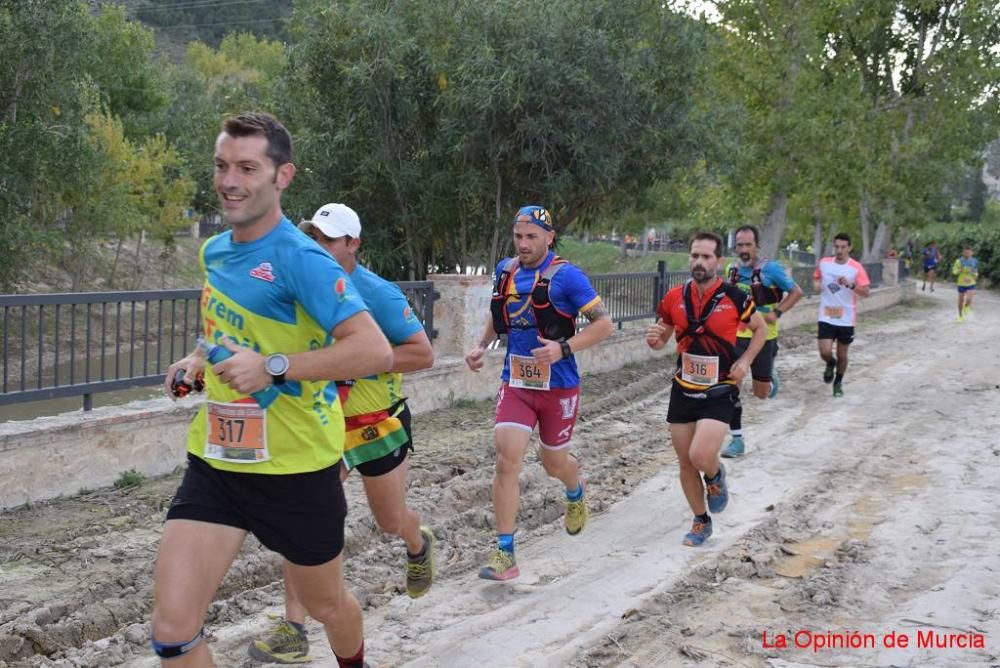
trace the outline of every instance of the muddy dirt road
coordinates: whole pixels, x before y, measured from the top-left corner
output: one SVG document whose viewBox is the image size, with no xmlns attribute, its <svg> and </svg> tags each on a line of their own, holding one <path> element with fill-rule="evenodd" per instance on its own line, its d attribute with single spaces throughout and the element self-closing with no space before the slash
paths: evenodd
<svg viewBox="0 0 1000 668">
<path fill-rule="evenodd" d="M 401 594 L 403 545 L 380 536 L 364 504 L 358 479 L 347 484 L 351 507 L 347 546 L 349 580 L 365 606 L 368 659 L 373 666 L 724 666 L 983 666 L 1000 665 L 1000 351 L 1000 298 L 981 293 L 970 321 L 954 325 L 951 289 L 862 317 L 842 400 L 834 400 L 823 382 L 811 329 L 784 333 L 778 366 L 783 388 L 775 401 L 749 400 L 744 420 L 751 454 L 729 465 L 732 503 L 716 520 L 716 535 L 700 550 L 679 544 L 690 519 L 680 491 L 664 425 L 670 360 L 585 378 L 582 421 L 573 440 L 589 479 L 592 521 L 579 537 L 568 537 L 562 529 L 560 485 L 547 480 L 534 456 L 525 468 L 519 528 L 520 578 L 512 583 L 485 583 L 474 572 L 490 547 L 492 451 L 489 403 L 467 404 L 417 417 L 410 499 L 437 531 L 439 578 L 429 595 L 415 602 Z M 0 666 L 153 666 L 146 642 L 153 557 L 163 513 L 179 477 L 174 475 L 127 490 L 101 490 L 0 515 Z M 245 644 L 279 612 L 278 560 L 250 539 L 212 606 L 207 628 L 219 666 L 249 666 Z M 316 666 L 336 666 L 316 624 L 309 626 Z M 848 644 L 851 631 L 876 647 L 812 650 L 817 642 Z M 888 635 L 909 637 L 908 648 L 885 647 Z"/>
</svg>

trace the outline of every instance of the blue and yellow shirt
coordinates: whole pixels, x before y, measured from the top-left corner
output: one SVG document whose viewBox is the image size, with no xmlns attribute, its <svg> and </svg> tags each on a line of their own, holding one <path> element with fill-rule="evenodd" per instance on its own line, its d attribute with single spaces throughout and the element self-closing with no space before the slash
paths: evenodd
<svg viewBox="0 0 1000 668">
<path fill-rule="evenodd" d="M 331 331 L 343 321 L 367 308 L 342 267 L 285 218 L 270 233 L 252 242 L 235 243 L 229 230 L 204 242 L 200 258 L 205 277 L 200 307 L 204 339 L 216 344 L 224 337 L 265 355 L 277 352 L 291 354 L 317 349 L 332 343 Z M 240 410 L 260 411 L 253 399 L 235 391 L 216 377 L 208 366 L 205 375 L 207 401 L 192 421 L 188 433 L 188 451 L 218 469 L 245 473 L 286 474 L 316 471 L 334 465 L 342 456 L 344 438 L 343 413 L 334 384 L 328 381 L 288 381 L 279 387 L 281 394 L 266 410 L 262 438 L 266 439 L 266 457 L 243 462 L 206 456 L 209 433 L 216 434 L 215 441 L 223 437 L 236 438 L 242 434 L 231 426 L 219 436 L 216 425 L 208 426 L 209 406 L 224 404 L 230 415 L 237 415 Z"/>
<path fill-rule="evenodd" d="M 423 331 L 423 326 L 413 312 L 404 294 L 397 285 L 384 279 L 359 264 L 351 274 L 351 280 L 383 333 L 393 346 L 400 345 L 415 334 Z M 401 399 L 402 373 L 385 372 L 372 376 L 356 379 L 344 408 L 345 416 L 350 417 L 390 408 Z"/>
<path fill-rule="evenodd" d="M 786 293 L 790 291 L 796 287 L 796 283 L 788 274 L 783 265 L 773 260 L 766 260 L 760 267 L 760 273 L 761 283 L 766 287 L 777 287 Z M 754 267 L 749 265 L 745 266 L 740 263 L 730 263 L 726 268 L 726 277 L 730 275 L 731 269 L 735 266 L 738 270 L 737 286 L 746 293 L 751 294 L 751 283 Z M 767 340 L 772 340 L 778 337 L 779 325 L 776 320 L 774 323 L 767 323 L 768 333 Z M 747 324 L 742 323 L 736 336 L 740 338 L 752 338 L 752 332 Z M 774 310 L 779 304 L 756 305 L 756 310 L 763 315 Z"/>
<path fill-rule="evenodd" d="M 530 299 L 534 287 L 555 256 L 551 250 L 537 267 L 517 267 L 509 282 L 506 307 L 508 311 L 510 328 L 503 372 L 502 381 L 507 382 L 510 378 L 510 355 L 531 356 L 531 350 L 540 347 L 536 322 Z M 552 278 L 549 289 L 549 296 L 554 306 L 560 311 L 575 316 L 593 307 L 601 300 L 585 273 L 573 264 L 567 263 Z M 581 383 L 574 355 L 552 365 L 550 388 L 574 388 Z M 494 284 L 498 280 L 509 258 L 498 263 L 494 275 Z"/>
<path fill-rule="evenodd" d="M 978 276 L 978 263 L 976 258 L 965 258 L 964 256 L 956 259 L 953 265 L 952 272 L 956 277 L 956 285 L 963 287 L 975 286 Z"/>
</svg>

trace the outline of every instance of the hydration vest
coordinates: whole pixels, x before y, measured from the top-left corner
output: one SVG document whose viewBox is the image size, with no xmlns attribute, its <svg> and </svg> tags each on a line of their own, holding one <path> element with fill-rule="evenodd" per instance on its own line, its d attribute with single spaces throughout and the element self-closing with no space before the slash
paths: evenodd
<svg viewBox="0 0 1000 668">
<path fill-rule="evenodd" d="M 761 306 L 780 303 L 782 301 L 784 294 L 781 288 L 777 286 L 768 287 L 764 286 L 761 273 L 761 267 L 765 264 L 766 260 L 762 260 L 753 268 L 750 280 L 750 294 L 757 306 Z M 730 266 L 729 277 L 729 282 L 733 285 L 738 285 L 740 277 L 739 267 L 736 263 Z"/>
<path fill-rule="evenodd" d="M 544 338 L 557 341 L 564 341 L 576 334 L 576 321 L 575 316 L 560 311 L 552 302 L 549 295 L 549 289 L 553 276 L 569 262 L 555 255 L 534 286 L 529 298 L 539 333 Z M 490 306 L 494 331 L 499 335 L 510 331 L 509 314 L 507 308 L 508 292 L 513 275 L 520 265 L 516 257 L 509 260 L 504 266 L 495 284 Z"/>
<path fill-rule="evenodd" d="M 691 293 L 692 280 L 688 280 L 682 290 L 685 311 L 687 318 L 687 327 L 677 335 L 676 339 L 678 344 L 686 337 L 696 338 L 701 337 L 708 337 L 721 344 L 720 362 L 724 360 L 725 364 L 720 366 L 720 380 L 725 374 L 727 378 L 729 369 L 735 359 L 735 352 L 733 344 L 706 328 L 707 321 L 718 304 L 726 295 L 726 284 L 722 282 L 706 304 L 699 318 L 692 317 L 695 311 Z M 680 354 L 677 358 L 677 364 L 678 370 L 682 363 Z"/>
</svg>

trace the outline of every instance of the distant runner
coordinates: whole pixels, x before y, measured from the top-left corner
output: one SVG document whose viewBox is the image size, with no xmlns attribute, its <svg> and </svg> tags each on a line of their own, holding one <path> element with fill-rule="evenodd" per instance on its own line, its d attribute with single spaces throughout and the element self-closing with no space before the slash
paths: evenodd
<svg viewBox="0 0 1000 668">
<path fill-rule="evenodd" d="M 759 231 L 754 225 L 744 225 L 735 231 L 735 247 L 739 260 L 726 268 L 729 282 L 752 296 L 755 305 L 767 325 L 768 335 L 764 347 L 754 359 L 751 369 L 753 393 L 758 399 L 775 398 L 779 389 L 779 383 L 774 364 L 778 351 L 779 318 L 793 307 L 801 299 L 802 291 L 779 262 L 759 257 Z M 731 439 L 722 452 L 723 457 L 731 458 L 743 456 L 747 450 L 742 430 L 742 400 L 737 400 L 730 426 Z M 748 347 L 752 337 L 750 328 L 741 323 L 737 334 L 736 355 L 742 355 Z"/>
<path fill-rule="evenodd" d="M 858 297 L 867 298 L 870 293 L 870 280 L 862 264 L 850 257 L 851 239 L 845 232 L 834 236 L 834 256 L 821 258 L 814 273 L 814 291 L 820 295 L 818 323 L 818 345 L 820 357 L 826 362 L 823 378 L 825 383 L 833 382 L 833 397 L 843 397 L 842 381 L 848 365 L 848 349 L 854 338 L 857 301 Z M 837 354 L 835 359 L 831 348 L 835 338 L 837 342 Z"/>
<path fill-rule="evenodd" d="M 978 260 L 973 257 L 971 245 L 964 245 L 961 257 L 956 260 L 952 268 L 952 273 L 956 278 L 958 294 L 958 313 L 957 322 L 962 322 L 971 310 L 972 298 L 974 294 L 978 277 Z"/>
</svg>

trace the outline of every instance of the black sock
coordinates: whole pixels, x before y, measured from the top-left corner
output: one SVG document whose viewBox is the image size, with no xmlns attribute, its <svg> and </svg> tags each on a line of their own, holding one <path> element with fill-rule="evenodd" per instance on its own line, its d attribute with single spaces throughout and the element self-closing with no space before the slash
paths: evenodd
<svg viewBox="0 0 1000 668">
<path fill-rule="evenodd" d="M 826 360 L 826 364 L 828 368 L 832 368 L 836 366 L 836 359 Z"/>
<path fill-rule="evenodd" d="M 695 520 L 704 524 L 707 523 L 711 523 L 711 518 L 708 513 L 704 513 L 700 515 L 695 515 Z"/>
<path fill-rule="evenodd" d="M 834 384 L 841 384 L 843 379 L 844 374 L 842 373 L 837 373 L 834 380 Z"/>
<path fill-rule="evenodd" d="M 304 624 L 296 622 L 290 620 L 286 620 L 289 625 L 290 625 L 301 634 L 304 635 L 306 634 L 306 630 Z"/>
<path fill-rule="evenodd" d="M 730 423 L 730 432 L 736 435 L 741 435 L 742 429 L 742 408 L 741 404 L 737 404 L 733 411 Z"/>
</svg>

